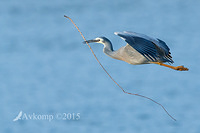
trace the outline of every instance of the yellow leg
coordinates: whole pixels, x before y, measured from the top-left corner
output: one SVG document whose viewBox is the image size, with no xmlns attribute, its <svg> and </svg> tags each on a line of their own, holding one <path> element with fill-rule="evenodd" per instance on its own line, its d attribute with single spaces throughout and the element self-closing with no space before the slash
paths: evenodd
<svg viewBox="0 0 200 133">
<path fill-rule="evenodd" d="M 183 66 L 177 66 L 177 67 L 165 64 L 158 62 L 151 62 L 155 64 L 156 64 L 170 68 L 175 70 L 182 71 L 188 71 L 189 69 Z"/>
</svg>

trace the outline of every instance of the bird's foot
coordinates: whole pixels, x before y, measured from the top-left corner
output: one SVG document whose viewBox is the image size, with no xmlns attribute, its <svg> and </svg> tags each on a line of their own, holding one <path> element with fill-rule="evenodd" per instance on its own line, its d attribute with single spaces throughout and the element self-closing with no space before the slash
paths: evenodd
<svg viewBox="0 0 200 133">
<path fill-rule="evenodd" d="M 183 71 L 188 71 L 189 69 L 183 66 L 178 66 L 174 68 L 176 69 L 174 70 Z"/>
<path fill-rule="evenodd" d="M 165 64 L 158 62 L 154 62 L 152 63 L 158 64 L 162 66 L 164 66 L 178 71 L 188 71 L 189 69 L 183 66 L 177 66 L 177 67 Z"/>
</svg>

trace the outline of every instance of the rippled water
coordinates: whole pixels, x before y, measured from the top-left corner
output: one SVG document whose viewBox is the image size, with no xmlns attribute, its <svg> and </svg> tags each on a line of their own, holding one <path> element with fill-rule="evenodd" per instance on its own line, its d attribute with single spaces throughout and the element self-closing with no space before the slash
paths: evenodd
<svg viewBox="0 0 200 133">
<path fill-rule="evenodd" d="M 199 23 L 200 23 L 199 1 L 173 0 L 166 1 L 146 0 L 137 1 L 133 0 L 105 1 L 107 0 L 85 1 L 77 0 L 71 1 L 59 0 L 55 1 L 23 0 L 14 1 L 6 0 L 0 0 L 0 7 L 0 103 L 1 107 L 0 112 L 0 131 L 5 133 L 18 132 L 87 132 L 103 133 L 112 132 L 116 133 L 121 132 L 140 132 L 144 133 L 151 132 L 176 132 L 196 133 L 200 132 L 200 106 L 199 102 L 200 98 L 199 84 L 200 73 L 198 68 L 200 57 L 199 53 L 200 31 Z M 101 45 L 95 44 L 91 45 L 99 59 L 115 80 L 129 92 L 142 94 L 150 97 L 164 105 L 167 109 L 177 120 L 175 123 L 159 106 L 152 102 L 139 97 L 124 94 L 109 78 L 97 63 L 87 46 L 82 44 L 83 40 L 70 21 L 63 17 L 64 14 L 70 16 L 80 28 L 87 39 L 91 39 L 101 36 L 107 36 L 113 43 L 114 49 L 118 49 L 126 43 L 112 33 L 116 31 L 134 31 L 165 40 L 171 50 L 172 55 L 176 65 L 185 65 L 191 69 L 187 72 L 179 72 L 155 65 L 141 65 L 135 66 L 116 60 L 110 58 L 103 54 Z M 21 110 L 25 114 L 51 114 L 55 116 L 60 113 L 80 114 L 80 120 L 61 120 L 55 119 L 50 122 L 45 120 L 20 120 L 13 122 L 13 119 L 18 115 Z"/>
</svg>

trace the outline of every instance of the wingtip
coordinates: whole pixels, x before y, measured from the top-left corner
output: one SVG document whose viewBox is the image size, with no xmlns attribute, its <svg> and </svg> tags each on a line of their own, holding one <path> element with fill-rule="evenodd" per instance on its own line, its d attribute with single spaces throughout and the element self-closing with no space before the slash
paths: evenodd
<svg viewBox="0 0 200 133">
<path fill-rule="evenodd" d="M 114 32 L 114 34 L 119 36 L 125 33 L 126 32 Z"/>
<path fill-rule="evenodd" d="M 118 35 L 120 33 L 118 32 L 114 32 L 115 35 Z"/>
</svg>

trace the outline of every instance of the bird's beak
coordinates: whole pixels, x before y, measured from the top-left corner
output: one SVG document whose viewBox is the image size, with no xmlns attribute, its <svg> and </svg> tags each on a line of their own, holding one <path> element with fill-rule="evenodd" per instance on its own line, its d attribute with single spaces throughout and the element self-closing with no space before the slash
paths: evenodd
<svg viewBox="0 0 200 133">
<path fill-rule="evenodd" d="M 93 40 L 88 40 L 83 42 L 84 44 L 88 43 L 99 42 L 101 40 L 97 39 L 98 40 L 95 39 Z"/>
</svg>

